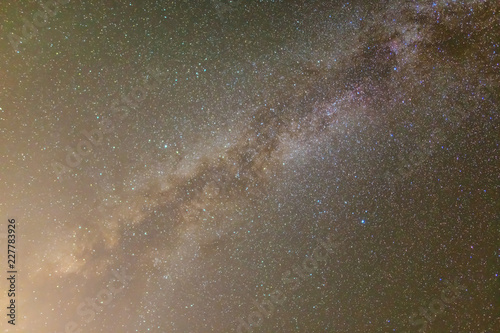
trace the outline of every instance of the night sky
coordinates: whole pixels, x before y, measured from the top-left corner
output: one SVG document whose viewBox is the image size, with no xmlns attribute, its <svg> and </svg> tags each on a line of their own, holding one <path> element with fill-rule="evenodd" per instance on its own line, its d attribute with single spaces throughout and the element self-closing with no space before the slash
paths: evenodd
<svg viewBox="0 0 500 333">
<path fill-rule="evenodd" d="M 162 332 L 305 332 L 413 332 L 500 333 L 500 56 L 499 1 L 335 1 L 257 0 L 127 1 L 20 1 L 2 0 L 0 8 L 0 249 L 0 331 L 36 333 Z M 16 326 L 8 324 L 7 224 L 13 217 L 16 221 Z"/>
</svg>

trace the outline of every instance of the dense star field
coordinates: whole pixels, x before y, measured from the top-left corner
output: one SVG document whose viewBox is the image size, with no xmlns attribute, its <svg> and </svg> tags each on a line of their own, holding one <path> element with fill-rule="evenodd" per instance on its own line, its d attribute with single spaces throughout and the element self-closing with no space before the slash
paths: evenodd
<svg viewBox="0 0 500 333">
<path fill-rule="evenodd" d="M 63 1 L 3 1 L 0 10 L 1 251 L 0 278 L 1 331 L 38 333 L 161 332 L 451 332 L 500 333 L 500 197 L 499 193 L 500 3 L 496 1 L 301 1 L 289 0 Z M 8 322 L 7 223 L 16 220 L 16 326 Z"/>
</svg>

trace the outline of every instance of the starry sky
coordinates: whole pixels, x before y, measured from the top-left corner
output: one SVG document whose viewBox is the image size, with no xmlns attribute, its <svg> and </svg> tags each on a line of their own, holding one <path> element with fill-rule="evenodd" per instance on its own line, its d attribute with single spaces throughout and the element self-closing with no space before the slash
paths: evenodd
<svg viewBox="0 0 500 333">
<path fill-rule="evenodd" d="M 1 1 L 0 12 L 0 155 L 1 269 L 0 306 L 7 306 L 7 219 L 17 220 L 17 322 L 14 328 L 2 314 L 0 332 L 58 333 L 71 332 L 451 332 L 500 333 L 500 199 L 499 190 L 500 4 L 495 0 L 319 1 L 278 0 L 106 1 Z"/>
</svg>

